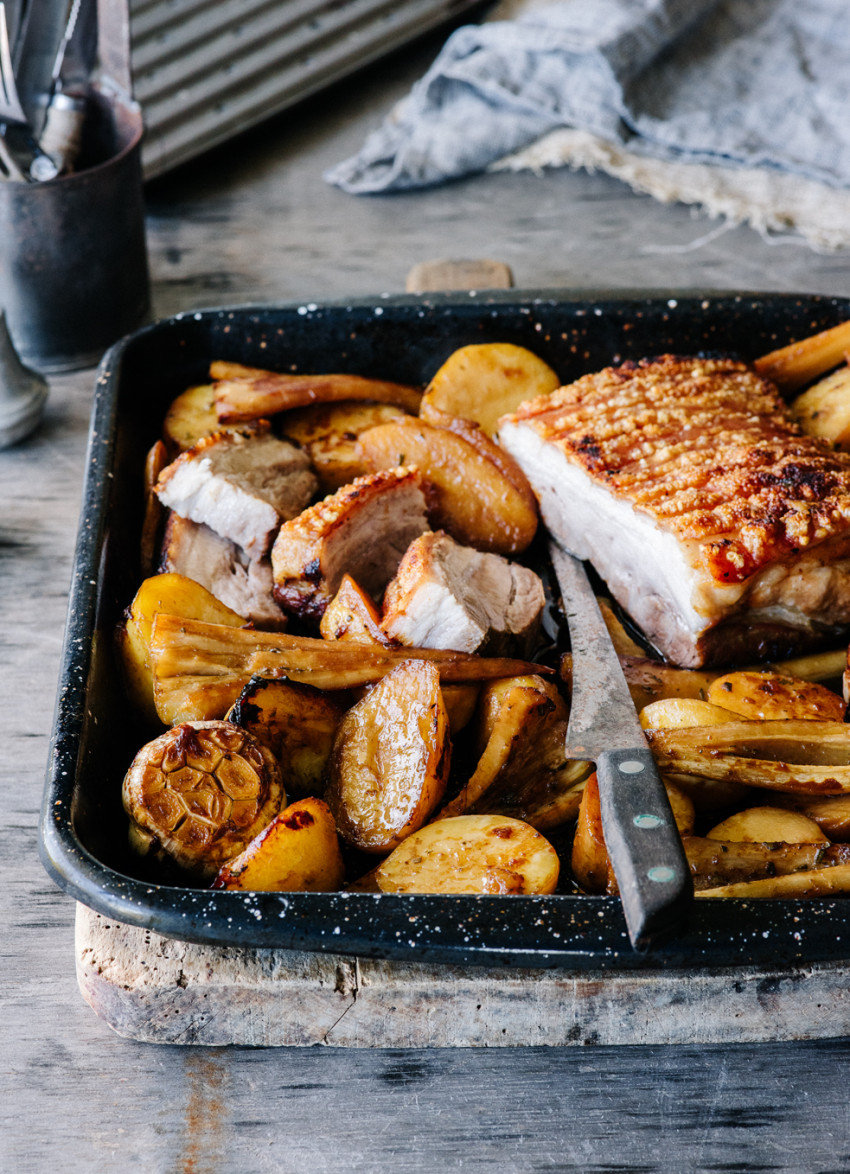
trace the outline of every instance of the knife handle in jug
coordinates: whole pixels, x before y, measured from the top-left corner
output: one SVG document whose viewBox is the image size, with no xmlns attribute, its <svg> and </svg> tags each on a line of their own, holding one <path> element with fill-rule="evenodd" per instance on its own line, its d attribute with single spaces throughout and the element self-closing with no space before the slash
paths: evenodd
<svg viewBox="0 0 850 1174">
<path fill-rule="evenodd" d="M 649 747 L 607 751 L 598 755 L 596 763 L 603 833 L 617 881 L 630 938 L 637 949 L 647 949 L 682 929 L 693 894 L 692 878 L 664 786 Z"/>
</svg>

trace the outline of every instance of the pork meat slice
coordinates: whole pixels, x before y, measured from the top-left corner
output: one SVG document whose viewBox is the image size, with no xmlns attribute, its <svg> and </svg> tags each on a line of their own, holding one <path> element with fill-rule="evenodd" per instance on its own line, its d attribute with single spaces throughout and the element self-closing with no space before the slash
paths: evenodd
<svg viewBox="0 0 850 1174">
<path fill-rule="evenodd" d="M 219 433 L 204 438 L 180 456 L 162 472 L 156 486 L 157 495 L 163 504 L 181 516 L 206 525 L 220 535 L 234 542 L 254 558 L 266 554 L 281 523 L 297 515 L 316 493 L 317 481 L 308 458 L 300 449 L 261 428 Z"/>
<path fill-rule="evenodd" d="M 260 629 L 281 630 L 286 626 L 286 617 L 274 599 L 271 563 L 268 557 L 250 559 L 240 546 L 205 526 L 171 513 L 166 524 L 160 567 L 161 571 L 178 573 L 199 583 L 218 599 Z"/>
<path fill-rule="evenodd" d="M 372 597 L 378 601 L 412 540 L 430 529 L 420 476 L 414 465 L 385 470 L 359 478 L 282 525 L 271 552 L 275 597 L 287 613 L 319 621 L 338 588 L 346 571 Z"/>
<path fill-rule="evenodd" d="M 538 633 L 544 602 L 542 581 L 532 570 L 492 553 L 484 553 L 459 544 L 442 531 L 423 535 L 412 542 L 384 596 L 382 628 L 389 636 L 407 646 L 502 655 L 511 652 L 522 657 L 531 653 Z"/>
<path fill-rule="evenodd" d="M 592 562 L 613 594 L 667 659 L 687 667 L 785 657 L 842 634 L 850 623 L 850 457 L 801 432 L 775 387 L 746 365 L 731 359 L 684 358 L 667 355 L 590 374 L 548 395 L 531 401 L 500 421 L 499 440 L 524 469 L 539 500 L 542 517 L 550 532 L 573 553 Z"/>
</svg>

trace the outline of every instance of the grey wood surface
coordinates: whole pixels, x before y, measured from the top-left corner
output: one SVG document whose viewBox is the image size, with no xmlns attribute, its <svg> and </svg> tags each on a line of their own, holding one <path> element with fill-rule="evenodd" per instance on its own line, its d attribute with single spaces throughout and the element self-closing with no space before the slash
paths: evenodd
<svg viewBox="0 0 850 1174">
<path fill-rule="evenodd" d="M 45 423 L 33 439 L 0 454 L 0 707 L 3 723 L 0 916 L 2 920 L 0 1171 L 165 1171 L 191 1172 L 482 1171 L 845 1171 L 850 1169 L 850 1104 L 846 1095 L 848 1041 L 790 1044 L 562 1049 L 544 1047 L 488 1050 L 204 1049 L 130 1043 L 116 1036 L 79 997 L 74 974 L 73 903 L 55 890 L 37 862 L 36 833 L 79 507 L 93 373 L 53 378 Z M 745 227 L 725 231 L 679 207 L 662 207 L 605 177 L 566 173 L 477 177 L 430 192 L 365 199 L 348 197 L 322 183 L 322 168 L 349 154 L 428 63 L 438 44 L 432 39 L 148 188 L 149 242 L 157 316 L 214 304 L 341 296 L 400 290 L 412 264 L 433 257 L 494 257 L 508 263 L 518 286 L 748 288 L 850 294 L 850 257 L 817 255 L 794 241 L 765 242 Z"/>
</svg>

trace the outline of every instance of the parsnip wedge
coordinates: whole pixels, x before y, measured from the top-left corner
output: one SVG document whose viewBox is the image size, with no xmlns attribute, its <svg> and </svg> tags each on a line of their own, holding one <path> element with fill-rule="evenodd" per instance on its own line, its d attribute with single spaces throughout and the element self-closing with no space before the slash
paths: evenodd
<svg viewBox="0 0 850 1174">
<path fill-rule="evenodd" d="M 339 833 L 346 842 L 363 851 L 380 855 L 392 851 L 403 839 L 422 826 L 443 797 L 450 767 L 451 747 L 446 710 L 441 697 L 438 668 L 426 661 L 403 661 L 344 716 L 336 736 L 327 771 L 325 799 L 334 815 Z"/>
<path fill-rule="evenodd" d="M 486 343 L 467 345 L 453 352 L 432 378 L 423 397 L 423 406 L 438 408 L 453 415 L 465 417 L 478 422 L 487 433 L 494 436 L 500 417 L 516 410 L 520 403 L 554 391 L 562 383 L 557 374 L 539 357 L 524 347 L 508 343 Z"/>
<path fill-rule="evenodd" d="M 697 898 L 729 898 L 750 899 L 789 898 L 794 899 L 811 898 L 850 893 L 850 862 L 827 867 L 730 884 L 712 888 L 694 890 Z"/>
<path fill-rule="evenodd" d="M 375 875 L 378 886 L 382 892 L 413 893 L 549 894 L 556 890 L 559 873 L 559 859 L 553 847 L 540 833 L 521 821 L 497 815 L 468 815 L 437 821 L 412 834 L 377 868 Z"/>
<path fill-rule="evenodd" d="M 422 394 L 412 386 L 350 374 L 285 374 L 219 361 L 211 363 L 210 374 L 215 383 L 216 410 L 219 421 L 226 424 L 253 420 L 314 403 L 326 403 L 350 400 L 366 400 L 394 404 L 415 414 L 418 410 Z"/>
<path fill-rule="evenodd" d="M 757 843 L 715 840 L 701 837 L 683 837 L 683 845 L 697 891 L 716 891 L 722 886 L 735 886 L 742 883 L 774 879 L 781 876 L 807 874 L 813 870 L 829 870 L 850 866 L 850 846 L 818 843 Z"/>
<path fill-rule="evenodd" d="M 333 817 L 326 804 L 319 798 L 307 797 L 290 804 L 255 837 L 240 854 L 227 861 L 220 869 L 212 885 L 216 889 L 247 891 L 293 892 L 297 891 L 324 892 L 340 889 L 344 878 L 344 866 Z"/>
<path fill-rule="evenodd" d="M 434 528 L 443 529 L 460 543 L 481 550 L 507 555 L 519 553 L 529 545 L 537 529 L 538 517 L 535 499 L 524 489 L 520 489 L 502 470 L 497 463 L 463 436 L 444 428 L 436 428 L 420 420 L 403 418 L 395 422 L 379 426 L 361 433 L 360 444 L 365 459 L 375 471 L 411 464 L 418 469 L 430 488 L 429 511 Z"/>
<path fill-rule="evenodd" d="M 443 682 L 468 683 L 530 672 L 548 673 L 544 667 L 506 658 L 485 658 L 462 653 L 410 648 L 369 648 L 355 643 L 291 636 L 285 633 L 240 629 L 159 614 L 154 623 L 150 649 L 157 712 L 164 723 L 220 717 L 236 702 L 240 692 L 252 676 L 278 677 L 315 686 L 320 689 L 343 690 L 377 682 L 404 660 L 417 659 L 434 663 Z"/>
<path fill-rule="evenodd" d="M 787 345 L 757 359 L 753 365 L 758 374 L 773 381 L 784 393 L 795 391 L 837 366 L 850 348 L 850 319 L 836 326 Z"/>
<path fill-rule="evenodd" d="M 850 791 L 850 726 L 841 722 L 780 721 L 728 723 L 716 726 L 671 730 L 647 730 L 647 738 L 660 769 L 682 775 L 693 775 L 710 779 L 729 780 L 750 786 L 815 795 L 837 794 Z"/>
</svg>

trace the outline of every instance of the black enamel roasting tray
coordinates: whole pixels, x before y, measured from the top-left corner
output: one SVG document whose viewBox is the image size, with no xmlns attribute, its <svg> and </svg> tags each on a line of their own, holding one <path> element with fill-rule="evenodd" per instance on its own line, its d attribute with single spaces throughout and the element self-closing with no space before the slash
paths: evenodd
<svg viewBox="0 0 850 1174">
<path fill-rule="evenodd" d="M 566 382 L 614 361 L 666 353 L 726 352 L 749 359 L 850 317 L 850 299 L 787 295 L 666 293 L 647 295 L 501 291 L 490 294 L 386 296 L 348 302 L 214 309 L 161 321 L 126 338 L 107 353 L 98 372 L 88 453 L 86 479 L 41 825 L 41 859 L 58 886 L 104 915 L 175 938 L 227 946 L 292 948 L 424 961 L 581 968 L 791 965 L 850 957 L 850 900 L 708 900 L 695 903 L 685 934 L 648 955 L 632 952 L 618 899 L 568 894 L 540 897 L 242 893 L 171 887 L 139 879 L 126 845 L 126 822 L 120 802 L 121 781 L 142 740 L 125 703 L 113 650 L 112 630 L 140 583 L 141 478 L 145 454 L 158 435 L 165 409 L 176 393 L 207 379 L 208 363 L 216 358 L 285 371 L 343 371 L 423 385 L 455 348 L 470 343 L 505 341 L 524 345 L 544 358 Z"/>
</svg>

